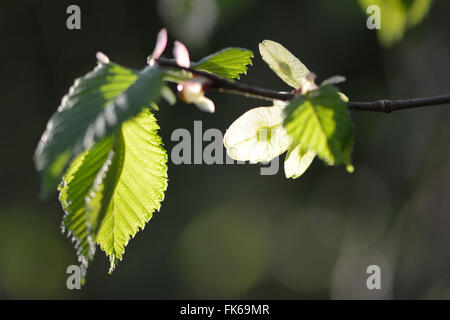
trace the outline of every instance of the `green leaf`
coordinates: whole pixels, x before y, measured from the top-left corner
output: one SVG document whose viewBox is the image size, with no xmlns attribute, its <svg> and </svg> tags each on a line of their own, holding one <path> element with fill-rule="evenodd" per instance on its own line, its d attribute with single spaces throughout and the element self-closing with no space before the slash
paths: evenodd
<svg viewBox="0 0 450 320">
<path fill-rule="evenodd" d="M 294 145 L 300 145 L 300 149 L 303 153 L 309 150 L 315 152 L 327 165 L 335 165 L 343 163 L 349 166 L 348 169 L 351 169 L 351 149 L 353 145 L 353 127 L 349 112 L 346 104 L 341 98 L 336 88 L 330 85 L 326 85 L 297 98 L 291 101 L 285 110 L 287 116 L 284 122 L 284 125 L 288 133 L 294 139 Z"/>
<path fill-rule="evenodd" d="M 79 155 L 73 160 L 62 181 L 58 188 L 60 192 L 59 199 L 65 212 L 62 224 L 63 233 L 66 229 L 69 236 L 72 236 L 84 277 L 89 262 L 93 259 L 95 252 L 95 237 L 93 237 L 96 225 L 90 222 L 86 202 L 95 180 L 104 164 L 106 162 L 114 141 L 113 136 L 108 136 L 101 140 L 92 147 Z"/>
<path fill-rule="evenodd" d="M 276 74 L 286 83 L 296 89 L 298 89 L 301 85 L 301 79 L 307 76 L 310 72 L 304 64 L 283 46 L 276 42 L 269 40 L 264 40 L 259 46 L 260 53 L 263 59 Z"/>
<path fill-rule="evenodd" d="M 105 64 L 99 63 L 95 69 L 84 76 L 76 80 L 70 89 L 68 94 L 64 96 L 60 105 L 49 121 L 46 130 L 42 136 L 34 155 L 37 170 L 41 172 L 43 178 L 43 197 L 47 196 L 54 191 L 55 187 L 60 181 L 63 172 L 72 155 L 72 151 L 76 144 L 83 136 L 91 123 L 103 110 L 105 106 L 128 88 L 137 78 L 137 72 L 112 63 Z"/>
<path fill-rule="evenodd" d="M 159 128 L 154 117 L 149 111 L 145 110 L 139 116 L 124 123 L 112 149 L 114 155 L 106 165 L 105 169 L 91 190 L 94 195 L 88 200 L 89 212 L 98 220 L 99 226 L 96 241 L 110 258 L 111 265 L 110 272 L 114 269 L 117 260 L 121 260 L 126 246 L 130 238 L 138 232 L 139 228 L 143 229 L 147 221 L 151 218 L 154 211 L 159 210 L 167 187 L 167 155 L 157 131 Z"/>
<path fill-rule="evenodd" d="M 121 259 L 125 247 L 129 240 L 151 217 L 154 210 L 159 210 L 167 185 L 167 155 L 157 131 L 159 128 L 154 117 L 148 109 L 144 109 L 139 115 L 123 123 L 119 131 L 102 139 L 91 148 L 78 155 L 72 162 L 59 187 L 60 193 L 60 200 L 66 213 L 63 220 L 63 227 L 73 238 L 84 276 L 89 263 L 94 257 L 96 243 L 100 244 L 111 260 L 111 271 L 117 259 Z"/>
<path fill-rule="evenodd" d="M 139 114 L 144 107 L 152 107 L 159 100 L 163 84 L 162 78 L 163 74 L 161 70 L 151 66 L 147 66 L 144 70 L 140 72 L 135 82 L 130 86 L 119 96 L 109 103 L 90 125 L 82 139 L 82 144 L 78 145 L 74 150 L 76 154 L 91 146 L 97 141 L 106 135 L 111 133 L 125 121 Z"/>
<path fill-rule="evenodd" d="M 252 64 L 253 53 L 249 50 L 240 48 L 227 48 L 218 52 L 208 56 L 202 59 L 198 62 L 192 64 L 192 67 L 197 70 L 205 71 L 230 80 L 235 79 L 240 79 L 240 74 L 247 74 L 247 66 Z"/>
<path fill-rule="evenodd" d="M 148 106 L 159 98 L 162 81 L 162 72 L 156 69 L 147 68 L 141 73 L 125 68 L 113 63 L 99 63 L 98 66 L 92 71 L 75 81 L 68 94 L 64 96 L 58 109 L 49 121 L 35 152 L 34 158 L 37 170 L 41 172 L 43 183 L 42 197 L 46 197 L 53 192 L 60 181 L 69 160 L 93 145 L 97 141 L 117 128 L 124 121 L 140 112 L 144 106 Z"/>
</svg>

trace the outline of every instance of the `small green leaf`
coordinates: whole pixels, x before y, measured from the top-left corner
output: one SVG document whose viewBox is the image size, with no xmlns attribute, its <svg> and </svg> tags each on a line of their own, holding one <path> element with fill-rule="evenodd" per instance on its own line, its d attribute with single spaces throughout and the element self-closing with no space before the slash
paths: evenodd
<svg viewBox="0 0 450 320">
<path fill-rule="evenodd" d="M 295 99 L 286 107 L 285 111 L 287 116 L 284 122 L 284 126 L 289 134 L 294 140 L 294 145 L 300 145 L 300 148 L 303 153 L 309 150 L 314 152 L 328 165 L 342 164 L 351 165 L 351 151 L 353 144 L 353 128 L 351 118 L 346 103 L 342 100 L 336 88 L 328 84 Z"/>
<path fill-rule="evenodd" d="M 283 46 L 276 42 L 269 40 L 264 40 L 259 46 L 260 53 L 263 59 L 276 74 L 286 83 L 296 89 L 298 89 L 301 85 L 301 79 L 305 77 L 310 73 L 306 66 L 296 57 Z"/>
<path fill-rule="evenodd" d="M 240 74 L 247 74 L 247 66 L 252 64 L 253 53 L 249 50 L 240 48 L 227 48 L 218 52 L 208 56 L 195 63 L 190 66 L 197 70 L 205 71 L 230 80 L 235 79 L 240 79 Z"/>
</svg>

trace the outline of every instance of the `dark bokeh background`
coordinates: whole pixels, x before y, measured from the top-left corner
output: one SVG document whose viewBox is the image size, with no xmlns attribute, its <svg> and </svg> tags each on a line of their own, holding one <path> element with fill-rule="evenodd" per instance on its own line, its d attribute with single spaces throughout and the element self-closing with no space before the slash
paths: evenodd
<svg viewBox="0 0 450 320">
<path fill-rule="evenodd" d="M 420 298 L 450 298 L 450 109 L 448 105 L 389 114 L 353 113 L 356 141 L 354 156 L 355 172 L 348 175 L 343 167 L 327 168 L 318 161 L 299 180 L 286 180 L 282 169 L 276 176 L 261 176 L 257 165 L 169 165 L 169 187 L 161 210 L 126 248 L 125 259 L 111 275 L 107 275 L 108 261 L 99 249 L 89 269 L 86 286 L 80 291 L 66 289 L 66 266 L 78 263 L 70 239 L 61 234 L 59 227 L 63 213 L 56 196 L 46 202 L 39 202 L 39 180 L 32 161 L 33 152 L 49 118 L 74 80 L 94 67 L 96 51 L 103 51 L 114 61 L 128 67 L 142 68 L 154 45 L 156 34 L 161 27 L 167 26 L 172 40 L 176 37 L 187 44 L 193 61 L 228 46 L 244 47 L 255 51 L 255 60 L 243 82 L 283 90 L 288 89 L 259 58 L 258 43 L 265 39 L 275 40 L 286 46 L 322 79 L 335 74 L 345 75 L 348 81 L 340 87 L 352 100 L 413 97 L 450 93 L 450 3 L 445 0 L 436 0 L 428 16 L 419 26 L 408 32 L 400 43 L 389 49 L 380 47 L 375 32 L 366 29 L 366 17 L 356 1 L 318 0 L 314 1 L 192 0 L 188 11 L 178 0 L 153 1 L 3 1 L 0 5 L 0 95 L 1 99 L 0 216 L 0 298 Z M 193 132 L 193 120 L 203 120 L 203 129 L 218 128 L 223 132 L 245 110 L 266 103 L 241 97 L 212 93 L 217 111 L 212 115 L 200 112 L 193 106 L 180 103 L 172 107 L 162 104 L 157 116 L 168 152 L 175 143 L 170 141 L 171 132 L 177 128 L 186 128 Z M 365 285 L 366 267 L 371 264 L 380 265 L 382 272 L 382 291 L 368 291 Z M 66 28 L 66 7 L 73 2 L 82 8 L 82 30 L 72 32 Z"/>
</svg>

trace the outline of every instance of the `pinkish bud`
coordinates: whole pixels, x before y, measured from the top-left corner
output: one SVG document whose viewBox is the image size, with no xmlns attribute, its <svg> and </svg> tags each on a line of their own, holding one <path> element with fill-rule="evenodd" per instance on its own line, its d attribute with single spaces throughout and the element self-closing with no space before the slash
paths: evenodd
<svg viewBox="0 0 450 320">
<path fill-rule="evenodd" d="M 181 99 L 187 103 L 194 103 L 204 95 L 204 93 L 202 89 L 202 84 L 198 82 L 190 81 L 185 81 L 177 85 L 177 89 L 180 93 Z"/>
<path fill-rule="evenodd" d="M 166 48 L 168 36 L 167 35 L 167 30 L 164 28 L 159 31 L 159 32 L 157 36 L 157 39 L 155 47 L 151 56 L 151 58 L 149 63 L 153 65 L 154 61 L 160 57 Z"/>
<path fill-rule="evenodd" d="M 189 68 L 190 64 L 190 60 L 189 53 L 187 49 L 184 44 L 178 41 L 175 41 L 174 44 L 173 54 L 178 65 L 182 67 Z"/>
<path fill-rule="evenodd" d="M 180 97 L 184 102 L 189 103 L 194 103 L 200 110 L 212 113 L 215 111 L 215 107 L 214 102 L 204 96 L 204 93 L 202 83 L 194 81 L 185 81 L 178 84 L 177 89 L 180 93 Z"/>
</svg>

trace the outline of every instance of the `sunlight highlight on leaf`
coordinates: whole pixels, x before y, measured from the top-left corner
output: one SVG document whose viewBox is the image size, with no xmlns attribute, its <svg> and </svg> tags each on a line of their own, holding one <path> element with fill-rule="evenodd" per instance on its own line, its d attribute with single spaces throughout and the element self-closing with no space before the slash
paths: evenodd
<svg viewBox="0 0 450 320">
<path fill-rule="evenodd" d="M 167 177 L 167 154 L 162 145 L 162 141 L 157 132 L 159 128 L 154 117 L 148 110 L 144 110 L 139 116 L 124 123 L 113 147 L 114 155 L 102 179 L 96 183 L 93 190 L 95 194 L 88 203 L 91 208 L 92 214 L 96 216 L 100 224 L 96 237 L 96 241 L 110 258 L 112 272 L 118 260 L 121 260 L 129 239 L 145 226 L 155 210 L 159 211 L 168 182 Z"/>
<path fill-rule="evenodd" d="M 95 69 L 84 76 L 76 80 L 68 93 L 64 96 L 58 109 L 48 122 L 47 127 L 36 149 L 34 157 L 36 168 L 44 178 L 42 194 L 46 197 L 55 191 L 60 181 L 67 162 L 71 159 L 73 150 L 77 144 L 82 146 L 83 136 L 96 118 L 104 112 L 104 108 L 135 82 L 138 77 L 137 72 L 112 63 L 99 63 Z"/>
<path fill-rule="evenodd" d="M 227 48 L 201 59 L 198 63 L 192 63 L 193 69 L 209 72 L 221 77 L 229 80 L 236 79 L 240 79 L 240 74 L 247 74 L 247 66 L 252 64 L 253 53 L 249 50 L 240 48 Z"/>
<path fill-rule="evenodd" d="M 346 104 L 341 98 L 337 90 L 332 86 L 327 85 L 310 92 L 291 101 L 285 110 L 287 116 L 284 122 L 284 126 L 293 139 L 295 144 L 299 144 L 302 152 L 313 151 L 328 165 L 335 165 L 343 163 L 347 165 L 351 165 L 351 151 L 353 144 L 353 128 L 348 108 Z"/>
<path fill-rule="evenodd" d="M 59 188 L 60 192 L 60 200 L 66 213 L 63 220 L 63 227 L 73 238 L 81 266 L 84 274 L 95 253 L 96 243 L 100 244 L 102 248 L 110 258 L 112 272 L 117 260 L 122 260 L 122 255 L 130 237 L 135 235 L 139 228 L 143 229 L 155 210 L 159 210 L 167 185 L 167 155 L 157 131 L 159 128 L 153 115 L 147 108 L 138 116 L 123 123 L 120 131 L 113 136 L 109 136 L 98 142 L 90 149 L 77 156 L 70 166 Z"/>
<path fill-rule="evenodd" d="M 306 77 L 310 72 L 306 66 L 296 57 L 283 46 L 275 41 L 268 40 L 264 40 L 259 46 L 260 53 L 263 59 L 276 74 L 285 82 L 293 88 L 298 89 L 301 85 L 301 79 Z"/>
</svg>

